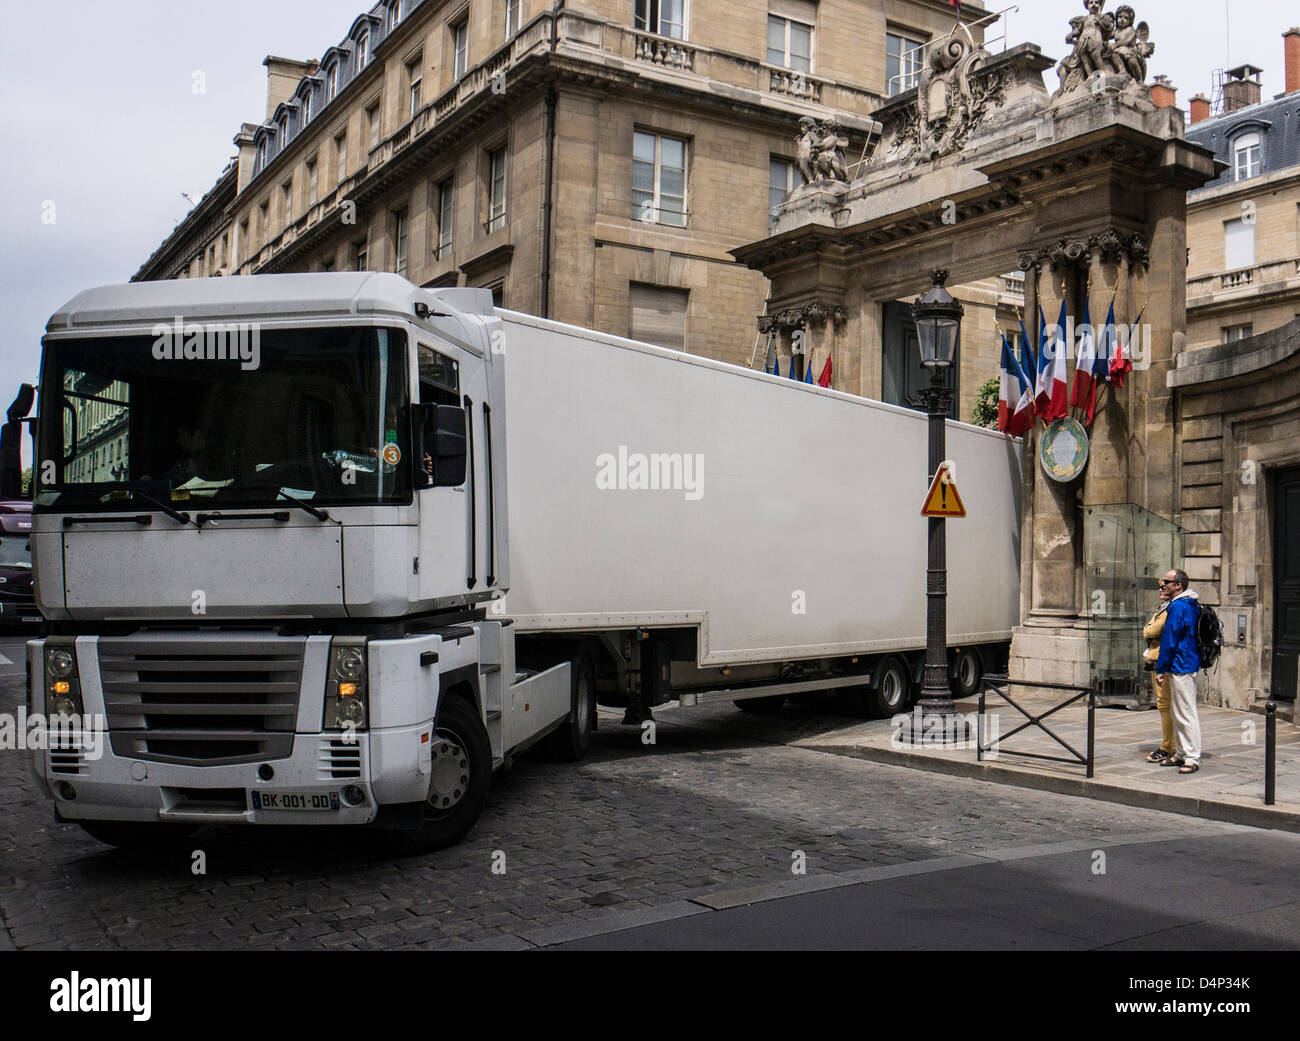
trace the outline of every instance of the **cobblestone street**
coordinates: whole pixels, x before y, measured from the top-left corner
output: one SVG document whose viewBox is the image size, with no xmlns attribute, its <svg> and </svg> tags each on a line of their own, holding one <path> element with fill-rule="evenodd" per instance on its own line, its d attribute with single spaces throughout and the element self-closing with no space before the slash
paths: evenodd
<svg viewBox="0 0 1300 1041">
<path fill-rule="evenodd" d="M 54 824 L 49 803 L 35 792 L 23 751 L 0 757 L 0 790 L 7 808 L 0 836 L 0 909 L 13 942 L 19 949 L 364 948 L 440 947 L 542 934 L 544 930 L 714 892 L 792 880 L 797 850 L 804 854 L 808 878 L 989 850 L 1077 841 L 1105 848 L 1107 840 L 1151 833 L 1210 834 L 1223 828 L 1189 818 L 889 766 L 787 746 L 789 742 L 850 723 L 831 703 L 790 706 L 776 718 L 755 718 L 726 707 L 660 710 L 655 745 L 642 745 L 640 729 L 617 726 L 617 715 L 604 712 L 591 757 L 576 765 L 525 759 L 498 781 L 479 825 L 458 848 L 403 859 L 383 852 L 380 835 L 365 832 L 205 829 L 181 852 L 159 857 L 116 853 L 71 825 Z M 4 667 L 2 708 L 13 709 L 21 697 L 21 666 Z M 205 851 L 207 875 L 192 875 L 190 851 Z M 5 640 L 0 650 L 15 662 L 22 661 L 18 642 Z M 496 851 L 504 855 L 504 873 L 492 872 Z"/>
</svg>

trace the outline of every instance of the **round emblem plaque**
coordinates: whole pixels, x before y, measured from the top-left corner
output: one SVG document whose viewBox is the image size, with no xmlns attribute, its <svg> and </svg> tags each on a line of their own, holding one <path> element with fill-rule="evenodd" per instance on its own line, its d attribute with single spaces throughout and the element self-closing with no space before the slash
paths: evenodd
<svg viewBox="0 0 1300 1041">
<path fill-rule="evenodd" d="M 1048 425 L 1040 440 L 1040 461 L 1043 469 L 1050 478 L 1060 483 L 1068 483 L 1078 478 L 1086 466 L 1089 454 L 1089 438 L 1083 426 L 1073 418 L 1064 417 L 1054 421 Z"/>
</svg>

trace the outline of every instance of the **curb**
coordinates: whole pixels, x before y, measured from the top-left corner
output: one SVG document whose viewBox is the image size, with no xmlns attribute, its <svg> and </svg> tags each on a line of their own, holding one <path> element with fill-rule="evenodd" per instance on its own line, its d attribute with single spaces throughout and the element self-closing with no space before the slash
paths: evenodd
<svg viewBox="0 0 1300 1041">
<path fill-rule="evenodd" d="M 1145 791 L 1088 779 L 1047 775 L 1001 766 L 995 763 L 950 760 L 887 748 L 851 745 L 817 745 L 796 743 L 793 747 L 930 772 L 983 780 L 995 783 L 1088 798 L 1191 816 L 1214 821 L 1270 829 L 1300 832 L 1300 811 L 1218 800 Z"/>
</svg>

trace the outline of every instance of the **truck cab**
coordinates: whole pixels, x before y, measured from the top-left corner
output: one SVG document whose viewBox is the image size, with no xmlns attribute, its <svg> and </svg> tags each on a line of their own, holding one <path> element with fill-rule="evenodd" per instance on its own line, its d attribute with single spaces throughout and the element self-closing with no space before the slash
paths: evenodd
<svg viewBox="0 0 1300 1041">
<path fill-rule="evenodd" d="M 43 344 L 35 450 L 32 534 L 36 602 L 51 625 L 47 637 L 29 643 L 30 710 L 65 722 L 63 747 L 36 753 L 36 768 L 60 816 L 113 843 L 142 841 L 209 823 L 373 825 L 411 830 L 425 847 L 453 843 L 471 827 L 483 804 L 492 770 L 543 737 L 576 756 L 585 750 L 585 722 L 575 718 L 568 664 L 533 672 L 516 669 L 511 621 L 485 610 L 509 588 L 504 415 L 504 351 L 487 290 L 421 290 L 394 274 L 342 273 L 174 281 L 105 287 L 80 293 L 49 320 Z"/>
</svg>

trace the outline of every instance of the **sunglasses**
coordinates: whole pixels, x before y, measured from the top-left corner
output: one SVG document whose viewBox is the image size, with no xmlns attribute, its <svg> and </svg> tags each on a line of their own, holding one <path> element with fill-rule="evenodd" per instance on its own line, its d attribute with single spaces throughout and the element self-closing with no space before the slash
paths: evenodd
<svg viewBox="0 0 1300 1041">
<path fill-rule="evenodd" d="M 1173 580 L 1161 579 L 1158 584 L 1163 587 L 1164 586 L 1175 586 L 1179 585 L 1178 580 Z"/>
</svg>

